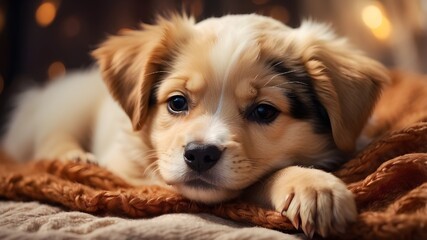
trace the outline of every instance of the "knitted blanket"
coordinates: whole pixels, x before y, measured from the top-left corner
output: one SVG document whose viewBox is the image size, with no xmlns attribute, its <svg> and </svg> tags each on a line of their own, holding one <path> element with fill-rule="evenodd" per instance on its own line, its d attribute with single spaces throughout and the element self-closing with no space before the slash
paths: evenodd
<svg viewBox="0 0 427 240">
<path fill-rule="evenodd" d="M 190 201 L 171 191 L 154 186 L 132 187 L 116 176 L 104 169 L 94 165 L 70 162 L 50 161 L 38 161 L 23 163 L 15 163 L 7 160 L 5 156 L 0 156 L 0 197 L 12 200 L 34 200 L 59 205 L 70 209 L 88 213 L 124 216 L 135 218 L 146 218 L 168 213 L 209 213 L 224 218 L 288 232 L 296 232 L 289 220 L 273 210 L 264 209 L 240 199 L 218 205 L 208 206 Z M 368 147 L 356 157 L 344 165 L 334 174 L 348 184 L 348 188 L 354 193 L 359 213 L 357 222 L 350 226 L 345 234 L 333 238 L 358 239 L 427 239 L 427 122 L 420 122 L 402 130 L 388 134 Z"/>
</svg>

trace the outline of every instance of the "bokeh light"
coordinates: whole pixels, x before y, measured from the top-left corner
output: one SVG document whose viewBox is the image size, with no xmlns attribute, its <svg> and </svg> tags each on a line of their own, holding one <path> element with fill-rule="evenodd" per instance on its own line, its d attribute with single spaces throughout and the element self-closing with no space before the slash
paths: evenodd
<svg viewBox="0 0 427 240">
<path fill-rule="evenodd" d="M 55 19 L 57 10 L 57 6 L 54 2 L 50 1 L 43 1 L 37 9 L 35 14 L 35 18 L 38 25 L 42 27 L 46 27 L 50 25 L 53 21 Z"/>
<path fill-rule="evenodd" d="M 378 39 L 385 40 L 389 38 L 391 34 L 391 25 L 388 19 L 385 18 L 380 26 L 372 31 L 373 33 Z"/>
<path fill-rule="evenodd" d="M 378 6 L 374 5 L 367 5 L 362 11 L 362 19 L 367 26 L 372 29 L 377 28 L 380 26 L 383 20 L 383 15 L 381 11 Z"/>
<path fill-rule="evenodd" d="M 362 19 L 364 23 L 371 31 L 375 37 L 381 40 L 384 40 L 390 37 L 392 28 L 389 20 L 385 14 L 383 10 L 381 5 L 377 4 L 371 4 L 364 7 L 361 14 Z"/>
<path fill-rule="evenodd" d="M 48 75 L 49 79 L 53 79 L 60 76 L 65 74 L 66 73 L 66 69 L 64 64 L 63 63 L 59 61 L 54 61 L 56 62 L 51 63 L 49 67 L 48 68 Z"/>
</svg>

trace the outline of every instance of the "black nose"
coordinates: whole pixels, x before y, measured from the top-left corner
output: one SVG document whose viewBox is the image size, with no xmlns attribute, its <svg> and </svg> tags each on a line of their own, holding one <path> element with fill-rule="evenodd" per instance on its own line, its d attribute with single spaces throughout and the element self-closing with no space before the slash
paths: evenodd
<svg viewBox="0 0 427 240">
<path fill-rule="evenodd" d="M 212 167 L 217 163 L 221 156 L 222 152 L 217 146 L 210 144 L 203 144 L 195 142 L 191 142 L 186 145 L 184 152 L 184 158 L 187 165 L 192 169 L 198 172 L 202 172 L 206 171 Z"/>
</svg>

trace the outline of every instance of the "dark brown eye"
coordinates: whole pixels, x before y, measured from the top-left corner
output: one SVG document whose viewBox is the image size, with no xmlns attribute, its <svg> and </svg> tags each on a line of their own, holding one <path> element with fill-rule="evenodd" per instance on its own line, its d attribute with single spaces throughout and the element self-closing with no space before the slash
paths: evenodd
<svg viewBox="0 0 427 240">
<path fill-rule="evenodd" d="M 180 114 L 180 113 L 188 111 L 188 105 L 187 100 L 184 96 L 178 95 L 174 96 L 173 96 L 168 99 L 168 111 L 173 114 Z"/>
<path fill-rule="evenodd" d="M 254 121 L 261 124 L 268 124 L 272 122 L 276 119 L 279 114 L 279 110 L 272 106 L 268 104 L 259 104 L 251 111 L 248 117 L 249 121 Z"/>
</svg>

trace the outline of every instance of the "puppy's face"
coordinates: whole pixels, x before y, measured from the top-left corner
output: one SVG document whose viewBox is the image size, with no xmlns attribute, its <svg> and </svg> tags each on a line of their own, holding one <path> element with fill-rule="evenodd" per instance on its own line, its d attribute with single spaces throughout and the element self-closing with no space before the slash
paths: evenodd
<svg viewBox="0 0 427 240">
<path fill-rule="evenodd" d="M 234 48 L 239 46 L 224 46 L 220 39 L 211 42 L 197 41 L 191 43 L 191 52 L 184 48 L 159 84 L 155 97 L 156 101 L 152 123 L 151 138 L 158 154 L 158 163 L 161 174 L 167 183 L 177 186 L 181 192 L 188 196 L 205 202 L 221 200 L 233 196 L 268 172 L 293 164 L 309 164 L 311 159 L 318 157 L 325 151 L 330 143 L 329 124 L 327 117 L 323 118 L 320 111 L 314 108 L 317 103 L 315 97 L 308 94 L 314 94 L 313 87 L 301 67 L 286 68 L 281 59 L 276 59 L 272 56 L 261 56 L 257 45 L 250 42 L 239 53 Z"/>
<path fill-rule="evenodd" d="M 145 26 L 145 31 L 129 33 L 125 36 L 112 38 L 93 54 L 98 58 L 106 82 L 113 95 L 128 114 L 136 130 L 143 130 L 142 135 L 157 154 L 159 170 L 163 179 L 189 198 L 207 203 L 218 202 L 234 197 L 267 174 L 290 165 L 299 165 L 325 167 L 334 162 L 336 150 L 348 151 L 353 147 L 354 141 L 369 113 L 378 93 L 380 84 L 385 78 L 381 66 L 357 53 L 348 50 L 346 44 L 321 26 L 308 23 L 297 29 L 291 29 L 271 19 L 254 15 L 245 15 L 210 19 L 198 24 L 184 18 L 174 17 L 170 20 L 161 19 L 157 26 Z"/>
</svg>

